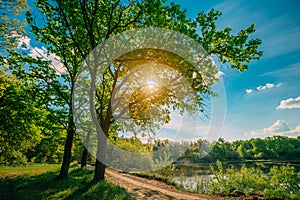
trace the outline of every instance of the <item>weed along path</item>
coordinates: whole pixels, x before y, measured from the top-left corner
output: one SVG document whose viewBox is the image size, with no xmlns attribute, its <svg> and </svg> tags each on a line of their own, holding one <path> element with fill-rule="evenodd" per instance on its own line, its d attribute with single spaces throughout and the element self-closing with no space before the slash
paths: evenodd
<svg viewBox="0 0 300 200">
<path fill-rule="evenodd" d="M 205 195 L 195 194 L 182 191 L 178 190 L 171 186 L 160 181 L 147 179 L 124 173 L 121 173 L 108 168 L 106 170 L 106 178 L 110 181 L 126 189 L 133 198 L 138 200 L 143 199 L 143 200 L 162 199 L 178 199 L 199 200 L 216 199 L 220 200 L 222 198 Z"/>
</svg>

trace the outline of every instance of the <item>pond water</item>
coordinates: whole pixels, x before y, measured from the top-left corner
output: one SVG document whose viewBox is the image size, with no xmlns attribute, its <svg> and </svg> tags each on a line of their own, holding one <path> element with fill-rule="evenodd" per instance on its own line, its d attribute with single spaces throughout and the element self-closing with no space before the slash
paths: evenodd
<svg viewBox="0 0 300 200">
<path fill-rule="evenodd" d="M 216 163 L 208 164 L 202 164 L 188 163 L 186 164 L 176 164 L 175 174 L 173 179 L 175 183 L 182 186 L 187 189 L 201 192 L 205 191 L 208 180 L 213 177 L 210 170 L 210 166 L 214 166 L 216 168 Z M 262 162 L 254 161 L 241 162 L 229 163 L 223 163 L 223 167 L 226 168 L 233 164 L 235 169 L 240 169 L 244 164 L 248 168 L 257 168 L 261 170 L 266 174 L 268 173 L 271 167 L 276 166 L 280 166 L 289 164 L 295 167 L 295 171 L 298 172 L 300 171 L 300 160 L 298 161 L 260 161 Z"/>
<path fill-rule="evenodd" d="M 193 191 L 196 191 L 200 193 L 204 193 L 207 189 L 207 184 L 210 178 L 214 177 L 213 176 L 212 174 L 208 175 L 203 175 L 188 177 L 181 176 L 179 177 L 174 177 L 173 180 L 176 184 L 182 186 L 186 189 Z"/>
</svg>

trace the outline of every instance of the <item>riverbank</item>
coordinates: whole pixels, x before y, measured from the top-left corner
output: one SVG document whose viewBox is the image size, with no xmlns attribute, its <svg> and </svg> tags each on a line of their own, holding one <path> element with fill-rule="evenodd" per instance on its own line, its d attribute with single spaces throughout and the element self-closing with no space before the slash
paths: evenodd
<svg viewBox="0 0 300 200">
<path fill-rule="evenodd" d="M 145 199 L 150 200 L 161 199 L 159 200 L 170 199 L 203 200 L 211 199 L 212 200 L 221 200 L 224 198 L 217 196 L 193 193 L 178 189 L 169 184 L 164 181 L 160 180 L 159 181 L 153 178 L 147 177 L 142 177 L 135 175 L 127 173 L 123 173 L 110 169 L 106 169 L 106 175 L 107 179 L 112 182 L 125 188 L 134 199 L 143 200 Z"/>
<path fill-rule="evenodd" d="M 106 173 L 106 180 L 96 184 L 92 184 L 93 172 L 91 168 L 79 169 L 77 164 L 71 166 L 68 178 L 64 180 L 58 180 L 57 177 L 59 171 L 60 165 L 56 164 L 28 164 L 28 165 L 12 167 L 13 166 L 0 166 L 0 196 L 2 200 L 16 199 L 14 200 L 23 199 L 93 199 L 110 200 L 117 199 L 121 200 L 138 199 L 145 199 L 149 200 L 156 199 L 193 199 L 198 200 L 213 199 L 218 200 L 222 199 L 221 197 L 191 193 L 179 190 L 164 182 L 145 178 L 141 178 L 136 176 L 120 172 L 107 168 Z"/>
<path fill-rule="evenodd" d="M 172 167 L 168 167 L 167 169 L 162 169 L 154 173 L 140 173 L 139 176 L 155 179 L 162 180 L 170 184 L 175 185 L 176 188 L 186 191 L 197 193 L 221 196 L 233 198 L 232 197 L 246 198 L 259 197 L 263 199 L 300 199 L 300 172 L 295 171 L 295 167 L 285 163 L 285 165 L 274 165 L 268 168 L 263 171 L 257 167 L 249 167 L 243 166 L 236 168 L 232 165 L 224 165 L 220 162 L 217 162 L 210 170 L 209 175 L 200 175 L 184 176 L 187 174 L 192 174 L 192 172 L 180 171 L 186 173 L 178 176 L 178 170 L 175 166 L 172 173 Z M 186 169 L 193 170 L 195 166 L 193 168 L 190 164 Z"/>
<path fill-rule="evenodd" d="M 145 173 L 133 174 L 123 173 L 107 168 L 106 181 L 100 182 L 96 184 L 92 184 L 93 173 L 91 169 L 81 169 L 75 164 L 71 167 L 69 177 L 65 180 L 56 180 L 60 165 L 52 164 L 30 164 L 28 165 L 15 167 L 7 166 L 0 166 L 0 193 L 1 199 L 222 199 L 225 197 L 227 199 L 296 199 L 300 197 L 299 190 L 300 173 L 295 173 L 292 166 L 275 167 L 270 173 L 270 177 L 266 177 L 258 170 L 244 168 L 240 171 L 233 168 L 227 169 L 219 166 L 213 170 L 213 182 L 216 185 L 210 186 L 210 193 L 204 194 L 199 194 L 200 190 L 202 186 L 196 180 L 197 189 L 191 190 L 185 189 L 183 185 L 177 183 L 169 176 L 172 172 L 172 166 L 159 172 L 166 176 L 159 175 L 158 173 Z"/>
</svg>

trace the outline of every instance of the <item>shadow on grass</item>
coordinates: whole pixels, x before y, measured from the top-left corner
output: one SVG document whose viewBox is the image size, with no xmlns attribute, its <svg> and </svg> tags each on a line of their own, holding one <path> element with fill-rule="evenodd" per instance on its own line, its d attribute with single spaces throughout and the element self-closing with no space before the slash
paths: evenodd
<svg viewBox="0 0 300 200">
<path fill-rule="evenodd" d="M 91 170 L 85 169 L 71 169 L 68 178 L 64 180 L 57 179 L 58 172 L 46 172 L 41 174 L 35 175 L 23 175 L 5 178 L 0 179 L 0 195 L 1 199 L 71 199 L 131 199 L 126 190 L 107 181 L 102 181 L 98 183 L 94 184 L 92 182 L 93 174 Z"/>
</svg>

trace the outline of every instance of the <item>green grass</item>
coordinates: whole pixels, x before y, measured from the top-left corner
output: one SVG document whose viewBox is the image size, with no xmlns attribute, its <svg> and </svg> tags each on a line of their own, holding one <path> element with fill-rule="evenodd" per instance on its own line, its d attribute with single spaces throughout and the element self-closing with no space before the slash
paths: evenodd
<svg viewBox="0 0 300 200">
<path fill-rule="evenodd" d="M 11 178 L 15 176 L 20 176 L 18 175 L 27 176 L 36 175 L 40 174 L 44 172 L 58 171 L 60 166 L 61 165 L 55 164 L 27 164 L 29 165 L 10 166 L 4 166 L 6 165 L 0 166 L 0 179 L 2 179 L 6 177 L 10 177 Z"/>
<path fill-rule="evenodd" d="M 67 179 L 63 180 L 57 179 L 60 165 L 51 164 L 33 164 L 31 165 L 13 167 L 7 166 L 0 166 L 0 198 L 3 199 L 73 199 L 100 199 L 115 200 L 132 199 L 125 189 L 122 188 L 107 181 L 102 181 L 95 184 L 92 183 L 93 173 L 91 170 L 86 169 L 72 168 Z"/>
</svg>

